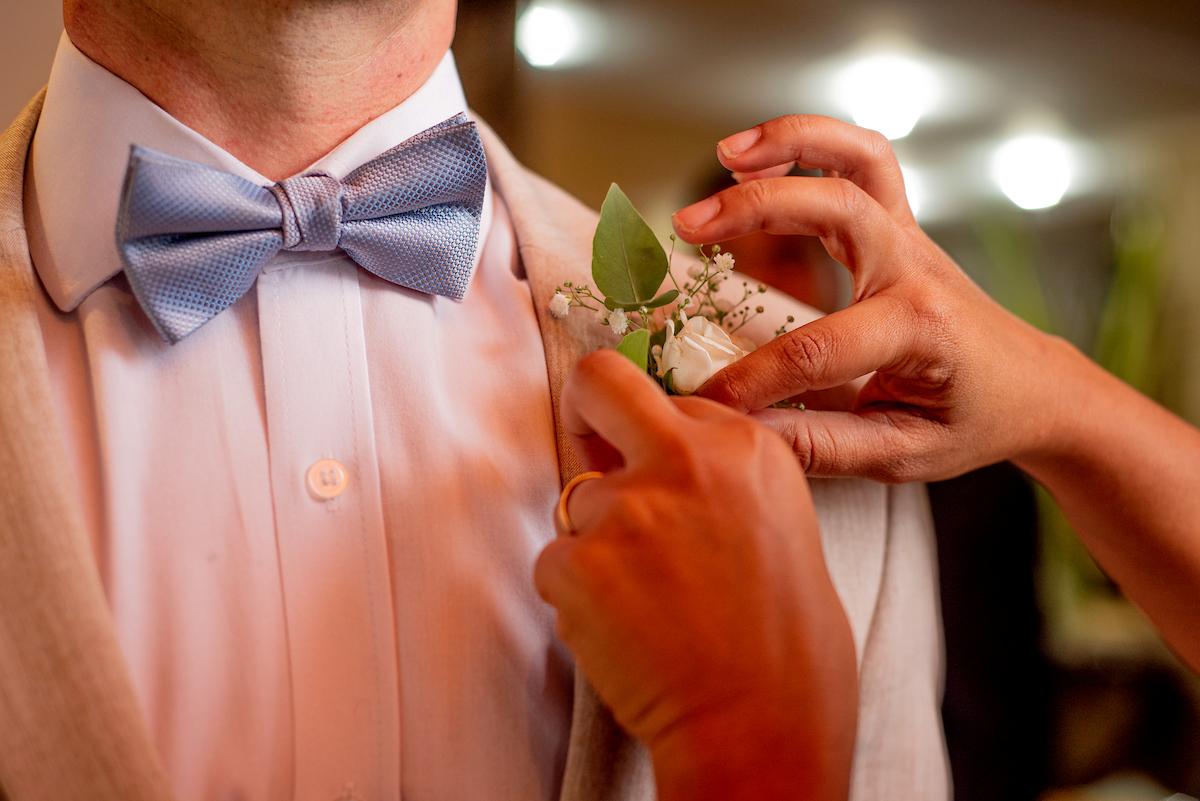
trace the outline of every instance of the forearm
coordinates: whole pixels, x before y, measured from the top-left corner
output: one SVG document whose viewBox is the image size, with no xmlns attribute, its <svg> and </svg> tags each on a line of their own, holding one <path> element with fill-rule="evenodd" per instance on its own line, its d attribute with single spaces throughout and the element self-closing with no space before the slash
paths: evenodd
<svg viewBox="0 0 1200 801">
<path fill-rule="evenodd" d="M 1032 396 L 1049 399 L 1039 410 L 1047 421 L 1038 444 L 1016 462 L 1047 488 L 1097 561 L 1158 627 L 1167 641 L 1192 668 L 1200 670 L 1200 516 L 1200 432 L 1097 367 L 1071 347 L 1055 343 L 1051 385 Z"/>
</svg>

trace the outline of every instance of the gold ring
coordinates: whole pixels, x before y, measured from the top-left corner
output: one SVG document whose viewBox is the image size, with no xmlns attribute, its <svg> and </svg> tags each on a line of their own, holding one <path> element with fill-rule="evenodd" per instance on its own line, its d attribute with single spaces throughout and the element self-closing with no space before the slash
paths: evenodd
<svg viewBox="0 0 1200 801">
<path fill-rule="evenodd" d="M 570 496 L 578 486 L 589 480 L 603 478 L 604 474 L 597 471 L 588 471 L 580 474 L 571 479 L 562 490 L 556 510 L 556 523 L 560 532 L 564 534 L 573 534 L 575 530 L 569 516 L 567 507 Z"/>
</svg>

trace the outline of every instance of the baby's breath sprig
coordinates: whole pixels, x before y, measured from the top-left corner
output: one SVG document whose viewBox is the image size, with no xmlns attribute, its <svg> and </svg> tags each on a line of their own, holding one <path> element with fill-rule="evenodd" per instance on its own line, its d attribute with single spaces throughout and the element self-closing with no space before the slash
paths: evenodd
<svg viewBox="0 0 1200 801">
<path fill-rule="evenodd" d="M 616 335 L 623 335 L 649 326 L 650 310 L 643 306 L 633 310 L 627 310 L 619 307 L 611 309 L 605 304 L 603 298 L 594 293 L 589 285 L 566 281 L 558 287 L 550 302 L 550 311 L 553 317 L 560 319 L 565 318 L 572 308 L 582 308 L 590 310 L 596 315 L 598 324 L 608 326 Z"/>
<path fill-rule="evenodd" d="M 713 245 L 707 251 L 702 244 L 699 249 L 701 264 L 693 266 L 689 272 L 689 280 L 681 287 L 676 283 L 682 297 L 679 307 L 693 315 L 703 316 L 714 321 L 730 334 L 735 333 L 752 320 L 766 311 L 762 305 L 752 305 L 748 302 L 755 296 L 767 292 L 766 286 L 761 284 L 753 285 L 743 280 L 741 296 L 734 300 L 718 297 L 724 283 L 732 273 L 735 262 L 733 255 L 722 251 L 720 245 Z"/>
</svg>

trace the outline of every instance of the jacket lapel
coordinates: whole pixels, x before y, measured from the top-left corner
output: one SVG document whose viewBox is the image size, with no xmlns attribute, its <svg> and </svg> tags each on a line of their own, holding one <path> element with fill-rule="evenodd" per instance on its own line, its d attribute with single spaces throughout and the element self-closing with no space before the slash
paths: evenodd
<svg viewBox="0 0 1200 801">
<path fill-rule="evenodd" d="M 28 253 L 23 214 L 23 187 L 26 156 L 44 97 L 39 94 L 0 137 L 0 388 L 0 471 L 5 477 L 5 490 L 0 497 L 0 703 L 0 785 L 12 801 L 43 798 L 118 801 L 156 801 L 169 798 L 168 787 L 145 728 L 125 668 L 71 486 L 65 452 L 52 410 L 47 363 L 34 301 L 37 288 Z"/>
<path fill-rule="evenodd" d="M 558 417 L 562 387 L 571 368 L 582 356 L 598 347 L 612 344 L 602 327 L 581 313 L 554 320 L 549 313 L 549 301 L 562 281 L 590 282 L 590 243 L 598 215 L 561 190 L 521 167 L 495 134 L 483 124 L 479 124 L 491 175 L 512 219 L 521 258 L 531 290 L 544 345 L 556 427 L 561 477 L 564 483 L 585 469 L 580 456 L 574 451 Z M 652 769 L 644 749 L 624 733 L 580 673 L 576 672 L 572 723 L 561 801 L 647 801 L 655 797 Z"/>
</svg>

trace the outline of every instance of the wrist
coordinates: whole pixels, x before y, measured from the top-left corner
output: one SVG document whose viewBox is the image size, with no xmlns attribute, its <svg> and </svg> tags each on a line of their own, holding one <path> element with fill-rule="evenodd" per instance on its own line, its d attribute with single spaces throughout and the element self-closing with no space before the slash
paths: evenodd
<svg viewBox="0 0 1200 801">
<path fill-rule="evenodd" d="M 1020 468 L 1042 483 L 1052 486 L 1054 477 L 1066 470 L 1076 469 L 1088 460 L 1089 455 L 1113 420 L 1113 411 L 1120 402 L 1113 396 L 1129 389 L 1103 370 L 1071 343 L 1060 337 L 1043 334 L 1042 368 L 1033 380 L 1036 384 L 1020 396 L 1030 424 L 1025 441 L 1011 460 Z"/>
<path fill-rule="evenodd" d="M 853 745 L 854 725 L 851 719 L 846 731 L 826 735 L 826 741 L 814 741 L 801 731 L 792 731 L 777 709 L 761 714 L 751 713 L 691 721 L 674 729 L 650 748 L 656 779 L 658 801 L 756 801 L 767 798 L 777 801 L 844 800 L 848 794 L 850 760 Z"/>
</svg>

